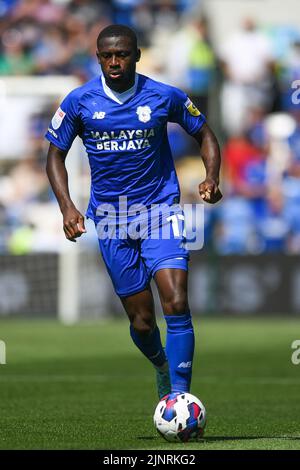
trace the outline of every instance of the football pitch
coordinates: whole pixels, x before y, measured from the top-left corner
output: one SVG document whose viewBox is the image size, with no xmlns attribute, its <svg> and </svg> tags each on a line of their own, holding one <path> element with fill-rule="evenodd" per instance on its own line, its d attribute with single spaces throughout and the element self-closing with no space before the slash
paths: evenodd
<svg viewBox="0 0 300 470">
<path fill-rule="evenodd" d="M 198 317 L 194 322 L 197 345 L 193 370 L 192 393 L 199 397 L 206 406 L 208 420 L 204 439 L 197 443 L 175 444 L 166 442 L 155 431 L 152 419 L 157 402 L 154 370 L 130 341 L 127 321 L 107 320 L 91 324 L 78 324 L 70 327 L 49 321 L 0 320 L 0 339 L 6 343 L 6 365 L 0 365 L 0 449 L 137 449 L 166 450 L 259 449 L 300 449 L 300 365 L 293 365 L 291 361 L 293 340 L 300 339 L 300 319 L 247 319 Z"/>
</svg>

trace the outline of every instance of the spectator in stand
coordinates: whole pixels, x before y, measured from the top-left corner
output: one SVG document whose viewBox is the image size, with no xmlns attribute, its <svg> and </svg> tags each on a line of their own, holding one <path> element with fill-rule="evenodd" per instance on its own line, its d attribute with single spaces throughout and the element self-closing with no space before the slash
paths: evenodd
<svg viewBox="0 0 300 470">
<path fill-rule="evenodd" d="M 228 187 L 230 193 L 235 193 L 239 192 L 240 182 L 245 173 L 245 169 L 249 162 L 256 161 L 259 156 L 261 151 L 259 147 L 255 146 L 245 134 L 238 136 L 229 138 L 223 149 L 224 170 L 226 174 Z"/>
<path fill-rule="evenodd" d="M 0 75 L 23 75 L 30 74 L 34 72 L 35 66 L 33 58 L 30 52 L 26 48 L 20 32 L 16 29 L 10 29 L 5 32 L 2 36 L 2 50 L 0 54 Z"/>
<path fill-rule="evenodd" d="M 88 27 L 89 27 L 95 23 L 96 20 L 102 22 L 104 18 L 111 18 L 112 14 L 112 8 L 111 1 L 103 0 L 71 0 L 68 4 L 68 12 L 71 17 L 75 19 L 80 21 L 84 21 Z"/>
<path fill-rule="evenodd" d="M 291 158 L 289 167 L 287 173 L 288 176 L 300 179 L 300 104 L 299 109 L 293 111 L 293 116 L 296 122 L 296 126 L 294 131 L 288 139 L 289 149 L 290 147 Z"/>
<path fill-rule="evenodd" d="M 167 41 L 160 40 L 157 49 L 154 45 L 153 50 L 156 66 L 161 57 L 160 70 L 160 75 L 156 79 L 169 82 L 173 85 L 185 89 L 191 99 L 203 114 L 207 116 L 208 108 L 208 101 L 209 93 L 213 84 L 213 79 L 215 68 L 215 63 L 214 54 L 208 40 L 208 28 L 207 21 L 198 13 L 193 17 L 189 17 L 184 22 L 181 28 L 172 35 L 168 34 Z M 169 125 L 168 128 L 171 148 L 174 153 L 174 158 L 178 159 L 188 155 L 196 154 L 197 150 L 192 140 L 182 132 L 178 125 Z M 164 54 L 160 51 L 164 42 L 169 60 L 163 60 Z M 166 34 L 167 30 L 164 32 L 159 32 L 157 37 L 161 37 L 161 34 Z"/>
<path fill-rule="evenodd" d="M 274 68 L 274 62 L 272 54 L 271 45 L 265 35 L 259 31 L 254 21 L 250 18 L 246 18 L 243 22 L 241 30 L 235 33 L 225 42 L 220 51 L 220 55 L 221 63 L 225 79 L 222 92 L 221 101 L 222 122 L 224 128 L 229 135 L 235 135 L 245 131 L 247 127 L 248 106 L 256 106 L 266 111 L 270 109 L 272 104 L 272 76 Z"/>
<path fill-rule="evenodd" d="M 208 102 L 210 90 L 212 89 L 214 83 L 215 67 L 215 56 L 209 41 L 208 34 L 208 26 L 206 18 L 200 18 L 191 23 L 191 33 L 193 39 L 190 45 L 190 50 L 188 54 L 188 81 L 186 86 L 188 93 L 192 100 L 204 115 L 208 116 Z"/>
<path fill-rule="evenodd" d="M 267 253 L 273 252 L 286 252 L 288 247 L 288 241 L 290 230 L 290 224 L 284 209 L 284 200 L 281 188 L 270 188 L 266 199 L 265 200 L 265 212 L 262 217 L 257 222 L 257 231 L 261 238 L 262 250 Z"/>
<path fill-rule="evenodd" d="M 216 214 L 215 245 L 216 251 L 221 255 L 238 254 L 242 255 L 245 254 L 257 253 L 260 249 L 255 227 L 256 224 L 254 212 L 248 200 L 239 196 L 232 196 L 229 198 L 224 200 L 222 204 L 216 208 Z"/>
<path fill-rule="evenodd" d="M 132 20 L 133 28 L 136 32 L 139 39 L 139 43 L 142 48 L 149 47 L 151 43 L 151 38 L 154 26 L 154 18 L 152 13 L 151 4 L 150 0 L 144 0 L 137 5 L 134 10 L 132 16 Z"/>
<path fill-rule="evenodd" d="M 296 123 L 296 127 L 292 135 L 288 138 L 288 142 L 290 151 L 290 162 L 283 181 L 283 192 L 285 200 L 285 215 L 290 227 L 289 251 L 293 253 L 300 253 L 300 171 L 300 110 L 294 109 L 293 113 Z"/>
<path fill-rule="evenodd" d="M 46 26 L 40 40 L 36 45 L 33 51 L 37 74 L 66 74 L 70 73 L 69 65 L 69 61 L 73 52 L 70 43 L 67 39 L 65 28 L 60 25 L 51 24 Z"/>
<path fill-rule="evenodd" d="M 263 218 L 265 214 L 266 197 L 268 189 L 267 166 L 267 161 L 266 156 L 268 156 L 261 151 L 256 154 L 254 158 L 248 161 L 244 167 L 241 176 L 237 182 L 236 189 L 236 193 L 248 200 L 251 206 L 257 220 Z"/>
<path fill-rule="evenodd" d="M 224 151 L 224 161 L 229 183 L 227 194 L 231 195 L 218 209 L 217 213 L 218 227 L 216 245 L 219 252 L 223 254 L 229 254 L 233 253 L 237 254 L 256 253 L 261 251 L 262 247 L 261 237 L 258 236 L 258 227 L 264 223 L 264 218 L 266 213 L 267 173 L 266 154 L 258 147 L 254 146 L 252 142 L 245 136 L 241 137 L 231 138 L 226 145 Z"/>
<path fill-rule="evenodd" d="M 112 0 L 113 16 L 113 23 L 122 24 L 132 27 L 132 18 L 135 7 L 137 7 L 141 2 L 141 0 Z"/>
</svg>

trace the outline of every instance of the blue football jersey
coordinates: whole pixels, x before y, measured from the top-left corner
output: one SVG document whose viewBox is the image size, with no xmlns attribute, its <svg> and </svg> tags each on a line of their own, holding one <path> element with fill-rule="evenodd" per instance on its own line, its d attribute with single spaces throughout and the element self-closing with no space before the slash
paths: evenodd
<svg viewBox="0 0 300 470">
<path fill-rule="evenodd" d="M 179 123 L 191 136 L 197 132 L 205 122 L 205 118 L 196 108 L 185 93 L 174 87 L 158 82 L 139 74 L 136 93 L 122 104 L 115 101 L 105 93 L 100 76 L 73 90 L 63 101 L 51 121 L 46 138 L 60 149 L 68 151 L 75 137 L 80 136 L 86 149 L 91 170 L 91 192 L 89 205 L 86 215 L 95 220 L 98 207 L 103 204 L 113 204 L 118 215 L 119 196 L 126 196 L 128 207 L 134 204 L 142 204 L 148 208 L 153 204 L 173 204 L 174 200 L 179 201 L 180 191 L 167 134 L 167 121 Z"/>
</svg>

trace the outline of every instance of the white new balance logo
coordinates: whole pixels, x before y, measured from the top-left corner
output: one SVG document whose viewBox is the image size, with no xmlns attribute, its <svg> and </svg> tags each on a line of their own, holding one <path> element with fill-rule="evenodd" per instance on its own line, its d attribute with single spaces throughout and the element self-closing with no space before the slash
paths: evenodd
<svg viewBox="0 0 300 470">
<path fill-rule="evenodd" d="M 93 119 L 104 119 L 104 118 L 106 114 L 105 112 L 94 112 L 93 117 Z"/>
<path fill-rule="evenodd" d="M 178 366 L 178 368 L 190 368 L 192 365 L 192 361 L 187 361 L 189 362 L 181 362 Z"/>
</svg>

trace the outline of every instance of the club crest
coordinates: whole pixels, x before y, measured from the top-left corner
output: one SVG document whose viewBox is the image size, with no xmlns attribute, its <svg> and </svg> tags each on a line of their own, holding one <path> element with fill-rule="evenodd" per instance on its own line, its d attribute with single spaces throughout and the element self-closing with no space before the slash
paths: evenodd
<svg viewBox="0 0 300 470">
<path fill-rule="evenodd" d="M 138 106 L 137 110 L 136 112 L 140 121 L 145 123 L 151 120 L 151 108 L 148 106 Z"/>
</svg>

